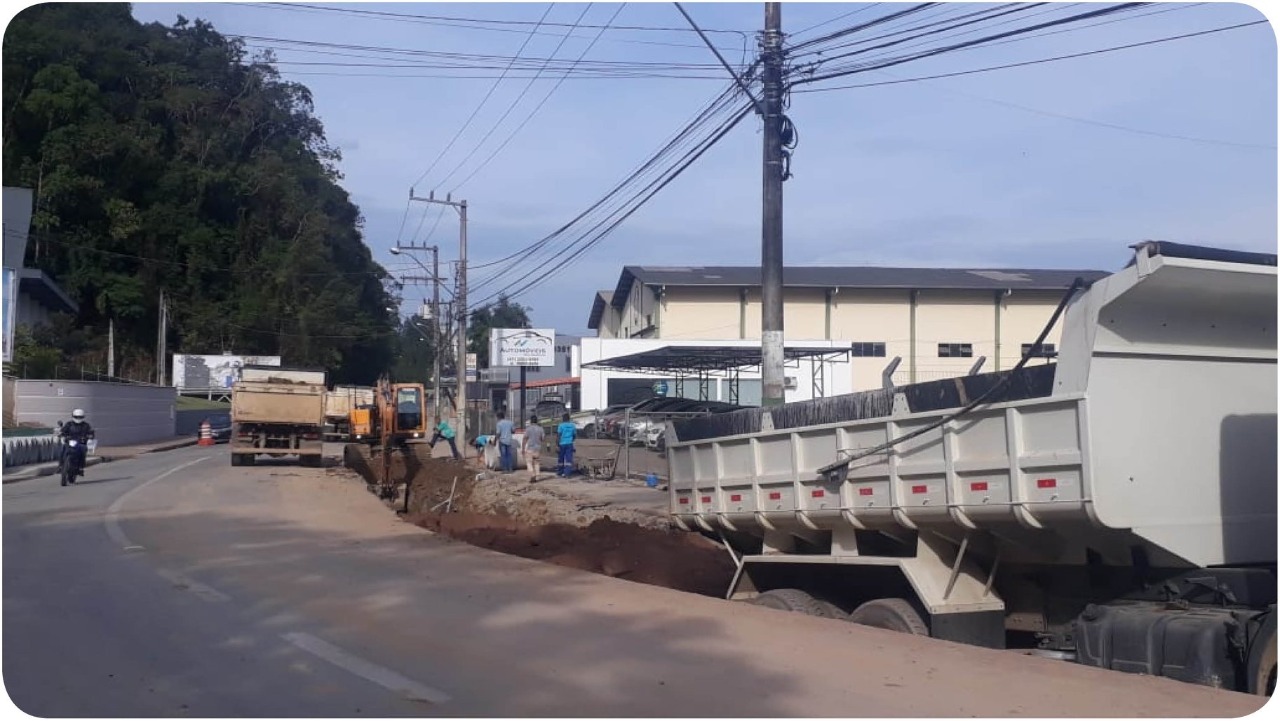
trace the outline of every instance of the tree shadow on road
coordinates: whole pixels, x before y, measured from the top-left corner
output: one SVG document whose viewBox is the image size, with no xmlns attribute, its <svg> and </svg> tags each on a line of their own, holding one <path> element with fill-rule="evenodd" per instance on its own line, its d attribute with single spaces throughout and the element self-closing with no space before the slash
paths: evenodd
<svg viewBox="0 0 1280 721">
<path fill-rule="evenodd" d="M 724 634 L 722 624 L 703 614 L 698 621 L 667 612 L 689 604 L 726 602 L 556 567 L 477 548 L 405 525 L 405 531 L 382 537 L 367 533 L 317 532 L 302 525 L 222 512 L 128 519 L 129 537 L 149 549 L 141 559 L 157 567 L 177 571 L 230 597 L 247 622 L 241 632 L 278 640 L 281 634 L 303 631 L 407 676 L 446 690 L 454 700 L 425 712 L 431 715 L 500 716 L 779 716 L 786 712 L 770 700 L 796 691 L 788 677 L 765 670 L 767 664 Z M 44 527 L 44 533 L 84 534 L 88 521 L 63 521 Z M 732 688 L 749 692 L 735 697 L 708 695 L 706 690 Z M 182 543 L 152 543 L 152 539 L 176 534 Z M 173 584 L 175 594 L 191 592 L 187 584 Z"/>
</svg>

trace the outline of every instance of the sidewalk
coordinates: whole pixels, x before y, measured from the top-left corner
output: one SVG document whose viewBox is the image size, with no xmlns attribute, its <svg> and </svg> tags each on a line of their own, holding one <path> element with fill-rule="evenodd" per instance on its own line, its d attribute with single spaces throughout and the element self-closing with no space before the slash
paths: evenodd
<svg viewBox="0 0 1280 721">
<path fill-rule="evenodd" d="M 198 439 L 187 437 L 179 437 L 163 441 L 125 446 L 99 446 L 94 455 L 86 459 L 86 468 L 105 462 L 124 460 L 148 453 L 165 451 L 195 445 Z M 12 483 L 55 474 L 58 465 L 55 461 L 18 467 L 11 470 L 6 470 L 3 477 L 3 484 Z"/>
</svg>

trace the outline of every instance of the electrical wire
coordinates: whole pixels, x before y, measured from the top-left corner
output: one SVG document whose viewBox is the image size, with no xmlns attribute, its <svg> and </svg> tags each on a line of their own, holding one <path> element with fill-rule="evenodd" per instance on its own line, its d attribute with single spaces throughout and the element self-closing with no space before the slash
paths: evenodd
<svg viewBox="0 0 1280 721">
<path fill-rule="evenodd" d="M 484 145 L 494 133 L 516 108 L 543 73 L 550 62 L 559 52 L 569 37 L 575 24 L 562 38 L 538 72 L 531 78 L 518 95 L 466 156 L 435 185 L 436 190 L 447 183 Z M 578 24 L 582 21 L 594 5 L 588 2 L 577 18 Z"/>
<path fill-rule="evenodd" d="M 624 3 L 605 24 L 578 57 L 573 66 L 562 74 L 555 84 L 542 99 L 524 119 L 474 170 L 455 186 L 454 192 L 460 189 L 487 166 L 515 137 L 537 114 L 561 85 L 576 66 L 592 49 L 605 33 L 605 29 L 617 18 L 625 4 Z"/>
<path fill-rule="evenodd" d="M 476 302 L 477 306 L 501 296 L 515 298 L 544 283 L 565 270 L 588 251 L 595 247 L 664 188 L 672 182 L 751 113 L 752 105 L 746 102 L 734 116 L 719 127 L 716 133 L 685 155 L 681 162 L 662 177 L 645 188 L 646 194 L 642 197 L 637 197 L 631 204 L 631 208 L 588 240 L 582 238 L 554 255 L 551 260 L 561 257 L 575 245 L 580 246 L 561 261 L 560 265 L 548 271 L 533 268 L 506 288 Z M 527 281 L 522 285 L 516 286 L 523 281 Z"/>
<path fill-rule="evenodd" d="M 405 19 L 429 19 L 427 20 L 506 26 L 528 26 L 532 25 L 552 27 L 570 27 L 568 23 L 545 23 L 521 20 L 468 18 L 464 17 L 414 14 L 309 5 L 301 3 L 289 3 L 271 2 L 264 5 L 294 8 L 303 8 L 328 12 L 334 12 L 358 15 L 390 17 Z M 637 26 L 615 26 L 615 30 L 658 32 L 692 32 L 687 27 Z M 706 29 L 707 32 L 742 35 L 747 31 L 728 29 Z M 571 27 L 583 29 L 607 29 L 608 25 L 579 25 L 575 24 Z"/>
<path fill-rule="evenodd" d="M 847 89 L 891 85 L 961 76 L 1012 68 L 1028 66 L 1107 53 L 1228 31 L 1269 23 L 1264 19 L 1150 40 L 1088 51 L 967 70 L 894 80 L 812 88 L 802 88 L 792 91 L 799 93 L 826 92 Z M 867 70 L 858 70 L 850 73 L 864 72 Z"/>
<path fill-rule="evenodd" d="M 788 34 L 792 37 L 804 34 L 818 28 L 861 13 L 871 9 L 882 3 L 871 3 L 862 7 L 849 12 L 844 13 L 828 20 L 812 25 L 798 31 Z"/>
<path fill-rule="evenodd" d="M 1144 5 L 1146 3 L 1126 3 L 1120 5 L 1076 14 L 1071 16 L 999 33 L 930 50 L 918 52 L 908 56 L 884 60 L 867 65 L 856 65 L 846 69 L 833 69 L 824 73 L 818 73 L 797 81 L 793 85 L 812 83 L 866 70 L 893 66 L 955 51 L 964 48 L 983 44 L 992 41 L 1048 27 L 1052 27 L 1125 11 L 1132 8 Z M 844 57 L 850 54 L 846 54 L 838 57 Z"/>
<path fill-rule="evenodd" d="M 534 36 L 530 33 L 525 39 L 516 54 L 503 72 L 490 87 L 488 91 L 466 120 L 446 146 L 436 157 L 424 172 L 410 185 L 415 186 L 427 176 L 454 145 L 462 135 L 499 86 L 510 68 L 520 56 Z M 542 21 L 549 15 L 555 4 L 550 3 L 535 27 L 541 26 Z"/>
<path fill-rule="evenodd" d="M 607 202 L 673 150 L 681 140 L 693 132 L 711 116 L 723 109 L 724 105 L 734 97 L 736 88 L 731 85 L 723 90 L 681 128 L 668 138 L 662 146 L 645 163 L 634 169 L 622 180 L 617 183 L 602 198 L 575 217 L 548 235 L 524 248 L 497 260 L 470 266 L 471 270 L 503 264 L 513 264 L 528 258 L 539 249 L 550 243 Z M 496 271 L 494 277 L 500 276 L 503 271 Z"/>
<path fill-rule="evenodd" d="M 893 12 L 870 21 L 839 30 L 817 38 L 794 45 L 789 49 L 792 53 L 852 34 L 905 17 L 918 13 L 937 4 L 938 3 L 922 3 L 903 10 Z"/>
</svg>

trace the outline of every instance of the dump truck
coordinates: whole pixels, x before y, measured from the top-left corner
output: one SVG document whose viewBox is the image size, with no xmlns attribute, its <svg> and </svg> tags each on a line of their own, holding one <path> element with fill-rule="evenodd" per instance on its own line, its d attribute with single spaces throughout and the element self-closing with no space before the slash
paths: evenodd
<svg viewBox="0 0 1280 721">
<path fill-rule="evenodd" d="M 232 434 L 230 444 L 232 466 L 254 465 L 258 455 L 279 456 L 296 455 L 303 466 L 318 467 L 322 464 L 324 411 L 326 384 L 324 371 L 255 366 L 245 366 L 232 388 Z"/>
<path fill-rule="evenodd" d="M 350 413 L 358 407 L 368 407 L 374 403 L 374 389 L 370 387 L 347 385 L 345 386 L 336 386 L 325 394 L 325 440 L 344 442 L 350 439 L 351 433 Z"/>
<path fill-rule="evenodd" d="M 1034 346 L 1062 319 L 1058 358 L 1030 363 L 1035 347 L 1011 370 L 902 386 L 674 422 L 668 426 L 670 512 L 679 525 L 723 540 L 738 565 L 727 598 L 986 647 L 1009 648 L 1100 667 L 1267 695 L 1276 683 L 1277 507 L 1277 256 L 1159 242 L 1137 244 L 1130 265 L 1087 286 L 1077 280 Z"/>
</svg>

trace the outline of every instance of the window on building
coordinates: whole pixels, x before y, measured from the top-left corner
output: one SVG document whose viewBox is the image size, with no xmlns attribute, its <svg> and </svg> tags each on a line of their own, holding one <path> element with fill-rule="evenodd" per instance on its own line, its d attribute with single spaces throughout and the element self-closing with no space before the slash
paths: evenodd
<svg viewBox="0 0 1280 721">
<path fill-rule="evenodd" d="M 854 342 L 851 346 L 851 355 L 854 357 L 885 357 L 886 353 L 885 343 L 875 342 Z"/>
<path fill-rule="evenodd" d="M 1036 357 L 1051 358 L 1056 356 L 1056 348 L 1055 344 L 1049 343 L 1042 343 L 1039 351 L 1031 356 Z M 1024 356 L 1031 354 L 1034 344 L 1021 344 L 1021 354 Z"/>
<path fill-rule="evenodd" d="M 564 371 L 567 375 L 572 372 L 571 363 L 571 356 L 567 354 L 564 357 Z"/>
<path fill-rule="evenodd" d="M 973 357 L 972 344 L 966 343 L 940 343 L 938 346 L 938 357 Z"/>
</svg>

